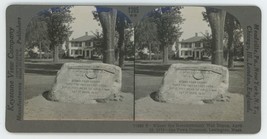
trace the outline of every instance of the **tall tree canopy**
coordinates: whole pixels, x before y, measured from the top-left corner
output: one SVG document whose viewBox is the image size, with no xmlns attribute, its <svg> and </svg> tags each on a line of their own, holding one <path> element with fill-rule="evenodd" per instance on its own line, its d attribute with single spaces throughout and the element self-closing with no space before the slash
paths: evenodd
<svg viewBox="0 0 267 139">
<path fill-rule="evenodd" d="M 135 43 L 136 49 L 137 51 L 141 51 L 146 48 L 150 49 L 149 50 L 149 57 L 150 61 L 152 57 L 151 53 L 153 52 L 154 53 L 158 50 L 157 47 L 158 46 L 159 46 L 158 36 L 156 35 L 157 33 L 157 25 L 153 22 L 153 18 L 149 17 L 144 17 L 143 20 L 136 25 L 134 35 L 135 39 Z"/>
<path fill-rule="evenodd" d="M 44 21 L 46 24 L 47 28 L 47 32 L 50 43 L 50 49 L 54 50 L 53 51 L 53 61 L 56 62 L 59 60 L 59 55 L 58 57 L 59 51 L 59 47 L 61 47 L 64 42 L 67 41 L 67 40 L 71 34 L 72 33 L 70 23 L 75 19 L 71 16 L 70 12 L 71 14 L 70 8 L 73 6 L 58 6 L 60 7 L 56 7 L 44 10 L 40 12 L 38 16 L 40 16 L 43 22 Z"/>
<path fill-rule="evenodd" d="M 239 22 L 234 16 L 229 13 L 226 14 L 225 27 L 225 31 L 228 35 L 228 40 L 227 44 L 228 52 L 228 68 L 233 68 L 234 66 L 234 54 L 235 56 L 234 51 L 235 47 L 234 47 L 236 43 L 235 42 L 235 41 L 239 41 L 241 39 L 239 38 L 240 39 L 235 38 L 239 35 L 236 33 L 241 32 L 242 32 L 241 26 Z M 240 37 L 242 37 L 241 35 Z"/>
<path fill-rule="evenodd" d="M 153 18 L 153 22 L 156 24 L 157 28 L 157 37 L 160 43 L 161 50 L 163 50 L 163 63 L 167 63 L 168 61 L 168 48 L 174 44 L 180 37 L 182 35 L 181 26 L 180 26 L 183 22 L 185 19 L 182 18 L 181 11 L 179 10 L 183 7 L 160 7 L 162 8 L 157 8 L 151 12 L 146 15 Z"/>
<path fill-rule="evenodd" d="M 25 42 L 26 40 L 26 47 L 27 49 L 31 49 L 36 46 L 38 46 L 40 52 L 39 55 L 41 59 L 41 52 L 45 51 L 46 53 L 49 49 L 50 42 L 49 40 L 47 31 L 47 27 L 45 22 L 41 20 L 39 16 L 37 16 L 33 18 L 32 19 L 29 23 L 26 29 Z"/>
<path fill-rule="evenodd" d="M 131 30 L 132 26 L 132 23 L 128 17 L 120 11 L 119 10 L 117 14 L 116 27 L 116 31 L 117 31 L 119 36 L 118 37 L 118 44 L 117 47 L 118 45 L 119 60 L 118 58 L 119 62 L 119 66 L 122 67 L 124 66 L 124 62 L 126 50 L 125 41 L 127 38 L 126 39 L 126 34 L 125 33 L 127 28 L 130 28 L 127 33 L 128 33 L 127 35 L 130 35 L 130 32 L 128 32 L 133 30 Z"/>
</svg>

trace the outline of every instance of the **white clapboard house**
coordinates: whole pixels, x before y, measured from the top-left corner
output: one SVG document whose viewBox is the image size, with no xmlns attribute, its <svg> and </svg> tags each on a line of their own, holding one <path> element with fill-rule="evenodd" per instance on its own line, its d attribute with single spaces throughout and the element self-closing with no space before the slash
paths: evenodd
<svg viewBox="0 0 267 139">
<path fill-rule="evenodd" d="M 69 42 L 68 56 L 74 58 L 79 57 L 87 59 L 91 59 L 92 57 L 92 52 L 94 48 L 93 49 L 94 42 L 94 38 L 96 38 L 92 35 L 88 35 L 87 31 L 84 36 L 79 37 L 75 39 L 73 39 L 70 41 Z"/>
<path fill-rule="evenodd" d="M 189 38 L 181 41 L 181 42 L 178 43 L 178 47 L 177 54 L 178 58 L 186 59 L 189 58 L 197 60 L 208 57 L 206 53 L 204 51 L 204 47 L 203 49 L 204 41 L 203 43 L 204 36 L 198 36 L 198 33 L 196 33 L 195 36 Z"/>
</svg>

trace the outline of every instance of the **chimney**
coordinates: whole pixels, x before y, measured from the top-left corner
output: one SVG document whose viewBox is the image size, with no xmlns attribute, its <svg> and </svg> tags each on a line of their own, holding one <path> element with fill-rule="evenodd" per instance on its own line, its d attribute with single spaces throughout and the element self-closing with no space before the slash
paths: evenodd
<svg viewBox="0 0 267 139">
<path fill-rule="evenodd" d="M 195 33 L 195 37 L 199 36 L 198 35 L 198 33 Z"/>
<path fill-rule="evenodd" d="M 85 35 L 88 36 L 88 32 L 85 32 Z"/>
<path fill-rule="evenodd" d="M 207 36 L 209 36 L 209 33 L 207 29 L 205 32 L 206 37 Z"/>
</svg>

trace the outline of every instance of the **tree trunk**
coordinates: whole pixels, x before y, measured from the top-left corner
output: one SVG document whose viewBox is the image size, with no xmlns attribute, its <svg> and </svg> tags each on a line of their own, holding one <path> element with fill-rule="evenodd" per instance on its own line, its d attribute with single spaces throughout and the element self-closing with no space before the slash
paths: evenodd
<svg viewBox="0 0 267 139">
<path fill-rule="evenodd" d="M 53 55 L 53 62 L 55 63 L 59 61 L 59 57 L 58 52 L 59 54 L 58 46 L 56 45 L 52 48 L 54 48 Z"/>
<path fill-rule="evenodd" d="M 111 11 L 107 12 L 100 12 L 99 15 L 100 22 L 102 26 L 103 31 L 104 45 L 103 63 L 114 64 L 115 62 L 115 38 L 115 28 L 116 22 L 117 10 L 113 9 Z"/>
<path fill-rule="evenodd" d="M 228 64 L 228 68 L 233 68 L 234 66 L 234 48 L 233 43 L 228 45 L 229 53 Z"/>
<path fill-rule="evenodd" d="M 149 46 L 149 58 L 150 62 L 152 59 L 151 52 L 152 54 L 151 47 L 151 43 L 148 42 Z"/>
<path fill-rule="evenodd" d="M 124 34 L 124 26 L 119 32 L 118 48 L 119 50 L 119 67 L 123 68 L 122 67 L 124 66 L 125 52 L 125 48 L 124 37 L 125 39 Z"/>
<path fill-rule="evenodd" d="M 226 11 L 218 9 L 210 8 L 206 7 L 207 14 L 209 22 L 211 27 L 212 35 L 212 64 L 221 65 L 223 65 L 223 45 L 224 31 L 224 27 L 225 21 Z"/>
<path fill-rule="evenodd" d="M 168 62 L 168 46 L 163 46 L 163 64 L 167 64 Z"/>
<path fill-rule="evenodd" d="M 123 68 L 124 64 L 125 54 L 125 45 L 124 41 L 125 37 L 125 19 L 122 17 L 118 18 L 120 19 L 117 27 L 118 28 L 118 32 L 119 36 L 118 43 L 119 59 L 119 67 Z"/>
<path fill-rule="evenodd" d="M 39 43 L 39 58 L 42 59 L 42 52 L 41 47 L 42 49 L 41 42 L 39 42 Z"/>
<path fill-rule="evenodd" d="M 228 20 L 229 24 L 227 29 L 228 39 L 228 44 L 227 42 L 228 50 L 229 54 L 227 55 L 229 56 L 228 59 L 228 68 L 233 68 L 234 66 L 234 47 L 233 43 L 234 37 L 234 17 L 230 15 L 228 15 L 229 20 L 228 18 Z"/>
</svg>

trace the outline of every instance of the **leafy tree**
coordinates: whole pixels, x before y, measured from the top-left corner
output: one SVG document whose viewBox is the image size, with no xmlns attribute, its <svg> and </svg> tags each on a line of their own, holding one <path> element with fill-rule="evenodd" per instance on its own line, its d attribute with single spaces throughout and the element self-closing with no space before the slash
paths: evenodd
<svg viewBox="0 0 267 139">
<path fill-rule="evenodd" d="M 104 46 L 103 41 L 103 35 L 102 31 L 101 33 L 98 31 L 94 32 L 92 32 L 95 37 L 94 40 L 94 52 L 98 55 L 102 55 L 104 53 L 102 47 L 103 49 L 103 44 Z"/>
<path fill-rule="evenodd" d="M 157 8 L 148 14 L 149 17 L 153 17 L 153 22 L 156 24 L 157 28 L 157 36 L 160 43 L 160 47 L 162 51 L 163 49 L 163 63 L 167 63 L 168 61 L 168 48 L 173 45 L 182 34 L 181 28 L 180 26 L 183 22 L 185 19 L 182 18 L 180 10 L 183 7 L 160 7 L 162 8 Z"/>
<path fill-rule="evenodd" d="M 47 28 L 47 32 L 50 43 L 50 49 L 54 50 L 53 51 L 53 60 L 54 62 L 58 62 L 59 58 L 59 50 L 63 43 L 68 39 L 72 32 L 71 29 L 70 24 L 75 18 L 72 17 L 70 13 L 71 13 L 70 8 L 73 6 L 58 6 L 60 7 L 56 7 L 44 10 L 39 13 L 39 15 L 46 24 Z"/>
<path fill-rule="evenodd" d="M 234 49 L 235 43 L 239 42 L 241 37 L 242 37 L 241 25 L 240 24 L 238 20 L 232 15 L 228 13 L 226 15 L 225 27 L 225 31 L 228 35 L 228 40 L 227 44 L 229 53 L 228 56 L 228 68 L 233 68 L 234 66 L 234 62 L 233 64 L 234 58 Z M 241 32 L 240 36 L 239 36 L 240 38 L 235 38 L 238 37 L 238 34 L 235 33 L 239 33 Z"/>
<path fill-rule="evenodd" d="M 38 46 L 39 52 L 39 58 L 42 58 L 42 53 L 40 52 L 45 52 L 49 51 L 49 47 L 50 43 L 48 36 L 46 23 L 41 20 L 39 16 L 37 16 L 33 18 L 32 19 L 28 25 L 26 29 L 25 42 L 26 40 L 26 48 L 27 46 L 28 50 L 31 50 L 33 47 Z"/>
<path fill-rule="evenodd" d="M 242 38 L 243 38 L 243 33 L 242 29 L 238 30 L 235 30 L 234 33 L 234 39 L 233 43 L 234 47 L 234 56 L 239 57 L 243 57 L 244 55 L 244 42 Z"/>
<path fill-rule="evenodd" d="M 211 48 L 212 40 L 212 35 L 205 33 L 207 34 L 201 34 L 205 37 L 201 40 L 203 40 L 203 44 L 204 52 L 205 54 L 206 52 L 207 56 L 211 56 L 212 54 L 212 46 Z"/>
<path fill-rule="evenodd" d="M 120 11 L 118 11 L 117 14 L 116 26 L 116 30 L 118 33 L 118 43 L 117 47 L 118 45 L 119 57 L 119 66 L 122 67 L 124 66 L 125 52 L 126 51 L 125 44 L 125 30 L 128 28 L 132 28 L 132 23 L 129 18 Z"/>
<path fill-rule="evenodd" d="M 125 37 L 124 41 L 125 45 L 125 56 L 131 59 L 134 57 L 135 53 L 135 49 L 133 39 L 134 33 L 134 29 L 130 27 L 127 29 L 125 29 Z"/>
<path fill-rule="evenodd" d="M 134 34 L 136 45 L 136 49 L 141 50 L 145 49 L 143 48 L 148 48 L 149 52 L 149 60 L 153 59 L 151 53 L 157 51 L 157 46 L 159 45 L 158 36 L 154 34 L 157 34 L 157 27 L 155 23 L 154 23 L 152 18 L 150 17 L 145 17 L 142 21 L 138 23 L 138 24 L 135 28 L 135 36 Z"/>
</svg>

